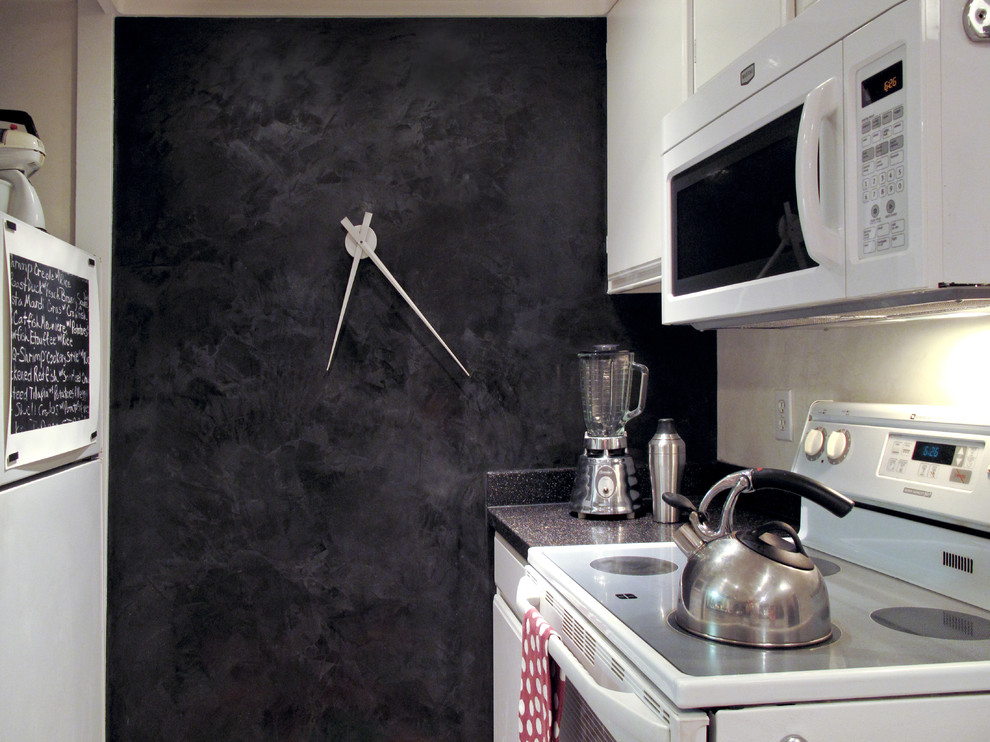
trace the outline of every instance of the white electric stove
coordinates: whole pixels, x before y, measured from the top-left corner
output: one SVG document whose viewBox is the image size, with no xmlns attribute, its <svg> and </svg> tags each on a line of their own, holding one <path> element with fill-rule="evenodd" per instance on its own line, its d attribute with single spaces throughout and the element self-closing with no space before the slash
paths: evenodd
<svg viewBox="0 0 990 742">
<path fill-rule="evenodd" d="M 803 503 L 800 536 L 826 580 L 834 637 L 818 646 L 770 650 L 731 645 L 696 637 L 679 628 L 673 618 L 684 557 L 673 542 L 533 548 L 517 601 L 537 606 L 562 638 L 550 647 L 573 687 L 571 721 L 565 729 L 572 739 L 752 741 L 859 739 L 940 740 L 986 740 L 990 727 L 990 421 L 958 409 L 818 402 L 812 406 L 792 468 L 849 495 L 858 505 L 841 520 L 812 503 Z M 740 506 L 761 493 L 742 494 Z"/>
</svg>

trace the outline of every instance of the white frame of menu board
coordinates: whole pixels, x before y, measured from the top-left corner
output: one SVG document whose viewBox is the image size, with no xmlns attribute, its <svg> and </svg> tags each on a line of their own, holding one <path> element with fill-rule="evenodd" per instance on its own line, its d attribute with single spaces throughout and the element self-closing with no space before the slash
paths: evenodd
<svg viewBox="0 0 990 742">
<path fill-rule="evenodd" d="M 3 284 L 3 394 L 5 425 L 4 470 L 28 468 L 36 469 L 39 462 L 83 449 L 97 442 L 100 408 L 101 338 L 98 275 L 99 265 L 96 257 L 58 239 L 3 215 L 4 257 Z M 58 294 L 61 288 L 80 278 L 88 281 L 88 357 L 84 362 L 89 380 L 76 381 L 74 392 L 79 397 L 78 387 L 89 385 L 84 418 L 74 411 L 67 422 L 42 422 L 40 426 L 14 431 L 16 405 L 30 402 L 17 386 L 13 373 L 23 373 L 14 369 L 15 322 L 23 321 L 25 311 L 30 311 L 23 300 L 28 293 L 34 301 L 44 300 L 53 305 L 59 304 Z M 45 399 L 48 404 L 59 397 L 55 390 L 71 389 L 73 381 L 66 382 L 61 373 L 67 366 L 60 362 L 66 354 L 46 353 L 45 345 L 31 346 L 31 357 L 42 366 L 35 378 L 42 377 L 31 392 L 47 393 Z M 46 269 L 33 276 L 30 287 L 12 292 L 12 260 L 21 260 L 18 270 L 35 263 Z M 81 334 L 82 326 L 78 319 L 73 322 L 75 334 Z M 85 358 L 79 351 L 80 342 L 76 340 L 74 358 Z M 18 340 L 18 350 L 24 354 L 23 342 Z M 46 329 L 35 324 L 41 337 Z M 77 313 L 81 306 L 77 303 L 70 308 Z M 72 402 L 67 400 L 65 409 L 71 409 Z M 59 382 L 68 383 L 69 387 L 59 387 Z"/>
</svg>

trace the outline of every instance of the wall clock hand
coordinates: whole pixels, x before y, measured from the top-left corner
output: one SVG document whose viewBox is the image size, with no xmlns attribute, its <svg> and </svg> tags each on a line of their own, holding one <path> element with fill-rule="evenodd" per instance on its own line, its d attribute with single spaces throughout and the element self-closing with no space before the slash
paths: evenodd
<svg viewBox="0 0 990 742">
<path fill-rule="evenodd" d="M 370 229 L 370 222 L 372 214 L 366 212 L 361 227 L 357 227 L 346 217 L 340 221 L 358 247 L 360 257 L 368 257 L 379 269 L 387 279 L 465 374 L 470 378 L 470 373 L 460 361 L 419 309 L 381 260 L 374 252 L 375 244 L 374 231 Z M 341 313 L 341 319 L 346 305 L 350 288 L 359 258 L 355 255 L 355 261 L 352 265 L 352 278 L 345 293 L 344 306 Z M 338 319 L 338 332 L 342 320 Z"/>
<path fill-rule="evenodd" d="M 346 286 L 341 309 L 339 315 L 331 350 L 326 370 L 330 368 L 338 341 L 344 317 L 348 304 L 352 287 L 356 277 L 357 270 L 361 260 L 365 257 L 364 247 L 354 242 L 352 237 L 348 236 L 344 243 L 349 253 L 353 256 L 353 260 L 348 281 Z M 377 242 L 376 234 L 369 228 L 372 214 L 366 212 L 364 220 L 359 230 L 365 245 L 373 251 Z"/>
</svg>

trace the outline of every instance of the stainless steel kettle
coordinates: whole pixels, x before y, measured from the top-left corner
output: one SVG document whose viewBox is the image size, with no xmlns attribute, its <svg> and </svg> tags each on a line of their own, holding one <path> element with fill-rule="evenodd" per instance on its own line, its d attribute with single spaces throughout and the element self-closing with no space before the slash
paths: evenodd
<svg viewBox="0 0 990 742">
<path fill-rule="evenodd" d="M 764 487 L 788 491 L 810 499 L 841 518 L 855 506 L 851 499 L 805 476 L 782 470 L 760 468 L 740 471 L 723 478 L 708 491 L 697 509 L 684 495 L 663 494 L 667 503 L 690 511 L 689 520 L 674 533 L 674 542 L 689 557 L 681 576 L 679 600 L 675 615 L 676 624 L 691 633 L 725 643 L 768 648 L 807 646 L 828 640 L 832 633 L 828 595 L 822 575 L 805 550 L 792 526 L 775 520 L 754 528 L 736 529 L 734 512 L 739 495 Z M 708 507 L 724 490 L 730 490 L 719 525 L 715 529 L 709 525 Z"/>
</svg>

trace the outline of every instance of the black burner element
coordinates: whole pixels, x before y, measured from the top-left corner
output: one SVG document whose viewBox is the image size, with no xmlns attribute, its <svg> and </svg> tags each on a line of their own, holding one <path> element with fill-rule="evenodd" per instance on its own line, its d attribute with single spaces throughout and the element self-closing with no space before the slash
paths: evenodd
<svg viewBox="0 0 990 742">
<path fill-rule="evenodd" d="M 609 573 L 631 575 L 661 575 L 676 571 L 678 565 L 669 561 L 649 557 L 631 556 L 619 556 L 597 559 L 591 562 L 590 566 L 594 569 Z"/>
<path fill-rule="evenodd" d="M 974 615 L 941 609 L 914 607 L 893 607 L 872 611 L 871 618 L 880 625 L 909 634 L 931 638 L 955 640 L 981 640 L 990 639 L 990 621 Z"/>
<path fill-rule="evenodd" d="M 824 578 L 835 574 L 840 571 L 839 565 L 829 560 L 818 558 L 813 558 L 812 560 L 819 570 L 819 571 Z"/>
</svg>

